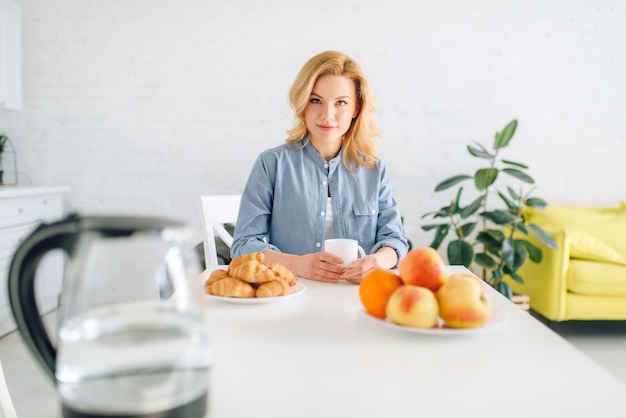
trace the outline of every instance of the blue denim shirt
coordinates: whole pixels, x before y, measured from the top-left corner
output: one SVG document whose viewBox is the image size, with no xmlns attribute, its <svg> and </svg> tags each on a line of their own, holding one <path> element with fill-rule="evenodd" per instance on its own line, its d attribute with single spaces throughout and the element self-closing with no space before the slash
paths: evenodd
<svg viewBox="0 0 626 418">
<path fill-rule="evenodd" d="M 330 188 L 336 237 L 356 239 L 368 255 L 374 253 L 383 246 L 394 248 L 400 260 L 408 250 L 408 243 L 403 231 L 398 205 L 392 196 L 389 178 L 384 163 L 379 158 L 373 170 L 358 166 L 353 173 L 342 164 L 342 151 L 328 163 L 306 139 L 296 143 L 287 143 L 262 152 L 255 161 L 243 193 L 231 251 L 231 257 L 253 252 L 262 252 L 269 248 L 290 254 L 303 255 L 322 251 L 328 193 Z"/>
</svg>

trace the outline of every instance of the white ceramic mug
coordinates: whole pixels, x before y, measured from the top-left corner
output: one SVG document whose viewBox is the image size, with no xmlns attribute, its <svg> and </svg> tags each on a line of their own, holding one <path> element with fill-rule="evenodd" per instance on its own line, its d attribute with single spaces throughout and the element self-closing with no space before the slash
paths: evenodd
<svg viewBox="0 0 626 418">
<path fill-rule="evenodd" d="M 364 249 L 358 245 L 358 241 L 353 239 L 329 239 L 324 241 L 324 250 L 335 255 L 342 257 L 344 261 L 343 266 L 346 267 L 350 265 L 359 258 L 359 255 L 364 258 L 365 254 Z"/>
</svg>

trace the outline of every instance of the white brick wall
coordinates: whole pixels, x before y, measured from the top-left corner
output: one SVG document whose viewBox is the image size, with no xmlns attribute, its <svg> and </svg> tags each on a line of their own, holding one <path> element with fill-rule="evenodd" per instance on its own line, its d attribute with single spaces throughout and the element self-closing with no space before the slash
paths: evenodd
<svg viewBox="0 0 626 418">
<path fill-rule="evenodd" d="M 19 0 L 23 10 L 24 52 L 24 110 L 20 113 L 0 111 L 0 131 L 7 131 L 17 147 L 21 185 L 71 185 L 70 206 L 82 212 L 153 214 L 178 217 L 198 226 L 197 197 L 204 193 L 238 192 L 245 183 L 250 165 L 259 151 L 282 142 L 292 120 L 286 97 L 290 83 L 305 59 L 327 48 L 345 51 L 360 61 L 375 90 L 378 108 L 377 118 L 386 135 L 381 141 L 381 155 L 390 167 L 395 192 L 406 219 L 407 232 L 416 245 L 427 245 L 432 237 L 420 230 L 420 216 L 443 205 L 452 195 L 432 192 L 436 183 L 453 174 L 468 173 L 476 167 L 465 151 L 465 145 L 475 139 L 488 146 L 495 132 L 515 117 L 521 124 L 505 157 L 527 163 L 539 185 L 537 194 L 556 204 L 615 205 L 626 198 L 626 140 L 624 118 L 626 110 L 626 4 L 619 0 L 446 1 L 220 0 Z"/>
</svg>

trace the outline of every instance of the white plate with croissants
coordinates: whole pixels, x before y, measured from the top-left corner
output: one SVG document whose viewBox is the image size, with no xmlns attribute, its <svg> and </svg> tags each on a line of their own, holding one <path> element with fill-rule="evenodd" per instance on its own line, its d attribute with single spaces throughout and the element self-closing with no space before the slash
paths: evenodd
<svg viewBox="0 0 626 418">
<path fill-rule="evenodd" d="M 305 287 L 290 270 L 280 263 L 264 263 L 264 253 L 257 252 L 236 257 L 226 268 L 218 268 L 212 271 L 204 284 L 204 288 L 207 298 L 237 304 L 258 304 L 278 302 L 305 292 Z"/>
</svg>

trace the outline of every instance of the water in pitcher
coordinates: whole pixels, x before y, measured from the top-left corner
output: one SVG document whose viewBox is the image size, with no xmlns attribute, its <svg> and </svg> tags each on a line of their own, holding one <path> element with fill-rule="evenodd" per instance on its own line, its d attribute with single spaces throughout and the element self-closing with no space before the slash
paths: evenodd
<svg viewBox="0 0 626 418">
<path fill-rule="evenodd" d="M 120 415 L 131 416 L 149 416 L 153 413 L 172 410 L 203 398 L 208 392 L 208 374 L 212 361 L 205 324 L 197 317 L 157 303 L 145 302 L 125 305 L 113 305 L 96 308 L 86 315 L 66 320 L 59 332 L 59 345 L 56 374 L 59 392 L 65 408 L 77 411 L 87 411 L 94 416 Z M 193 418 L 187 413 L 185 418 Z M 203 411 L 198 416 L 205 416 Z"/>
</svg>

